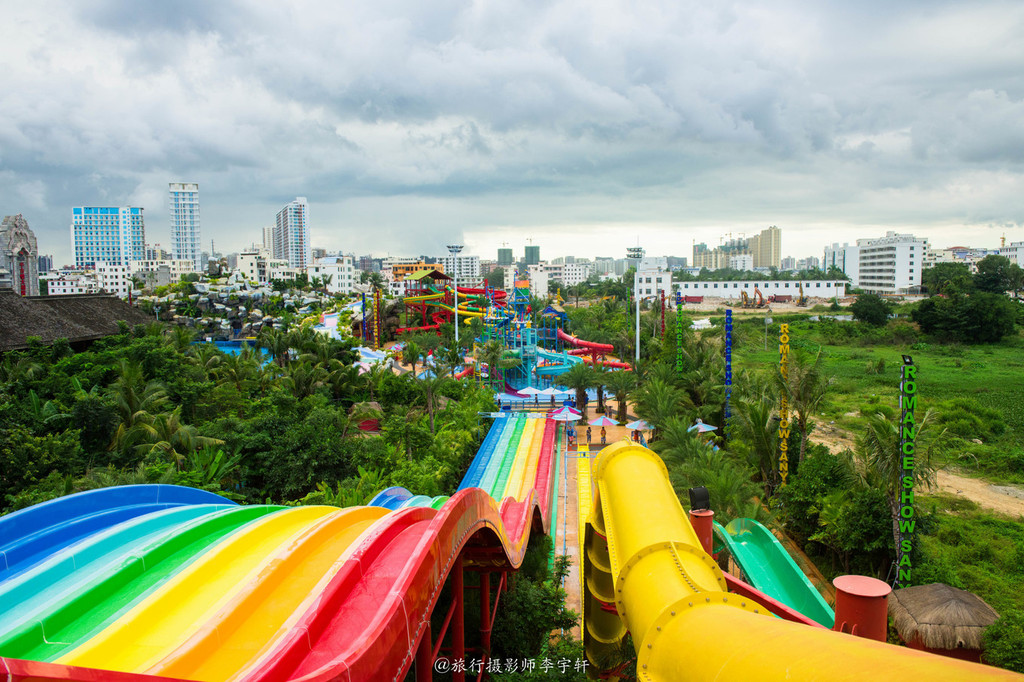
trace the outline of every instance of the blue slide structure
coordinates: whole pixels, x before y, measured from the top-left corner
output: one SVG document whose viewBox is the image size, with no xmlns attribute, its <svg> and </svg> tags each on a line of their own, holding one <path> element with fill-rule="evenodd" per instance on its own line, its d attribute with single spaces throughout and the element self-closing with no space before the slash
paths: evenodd
<svg viewBox="0 0 1024 682">
<path fill-rule="evenodd" d="M 754 587 L 828 628 L 833 626 L 835 618 L 833 610 L 771 532 L 756 520 L 745 518 L 731 520 L 725 528 L 716 522 L 714 526 L 716 534 L 725 544 L 734 559 Z"/>
</svg>

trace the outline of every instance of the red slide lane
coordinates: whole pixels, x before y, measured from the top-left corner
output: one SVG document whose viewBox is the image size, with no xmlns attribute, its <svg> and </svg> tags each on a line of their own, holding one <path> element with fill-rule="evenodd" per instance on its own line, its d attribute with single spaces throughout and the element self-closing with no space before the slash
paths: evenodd
<svg viewBox="0 0 1024 682">
<path fill-rule="evenodd" d="M 578 348 L 583 348 L 606 353 L 614 351 L 614 347 L 610 344 L 604 344 L 585 341 L 566 333 L 561 329 L 557 329 L 557 338 Z"/>
<path fill-rule="evenodd" d="M 314 681 L 395 679 L 408 670 L 452 564 L 469 540 L 476 535 L 492 546 L 501 546 L 506 563 L 515 569 L 521 564 L 532 529 L 547 531 L 549 516 L 542 511 L 550 506 L 550 499 L 542 502 L 534 490 L 524 503 L 507 498 L 499 506 L 482 490 L 471 487 L 454 495 L 442 509 L 410 508 L 394 513 L 385 527 L 364 542 L 326 588 L 314 606 L 295 625 L 288 637 L 242 678 L 248 682 L 293 679 Z M 550 489 L 554 459 L 549 456 L 544 472 L 545 489 Z"/>
</svg>

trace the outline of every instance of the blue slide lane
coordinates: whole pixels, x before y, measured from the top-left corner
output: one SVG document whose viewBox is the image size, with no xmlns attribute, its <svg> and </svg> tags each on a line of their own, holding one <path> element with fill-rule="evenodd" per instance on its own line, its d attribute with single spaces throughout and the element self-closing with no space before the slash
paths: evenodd
<svg viewBox="0 0 1024 682">
<path fill-rule="evenodd" d="M 139 485 L 99 489 L 56 499 L 0 517 L 0 580 L 7 580 L 52 554 L 91 534 L 119 524 L 129 519 L 172 507 L 200 504 L 237 505 L 228 499 L 209 492 L 179 486 L 163 485 Z"/>
<path fill-rule="evenodd" d="M 38 618 L 38 611 L 53 603 L 61 603 L 71 592 L 75 592 L 118 566 L 131 561 L 134 556 L 180 532 L 196 519 L 204 519 L 211 514 L 240 509 L 236 506 L 197 505 L 189 507 L 174 507 L 132 519 L 93 535 L 61 550 L 12 579 L 0 583 L 0 602 L 5 605 L 0 634 L 28 618 Z"/>
<path fill-rule="evenodd" d="M 494 421 L 461 483 L 458 490 L 474 487 L 480 487 L 480 483 L 487 466 L 495 451 L 496 446 L 505 431 L 509 430 L 515 420 L 511 418 L 502 418 Z"/>
</svg>

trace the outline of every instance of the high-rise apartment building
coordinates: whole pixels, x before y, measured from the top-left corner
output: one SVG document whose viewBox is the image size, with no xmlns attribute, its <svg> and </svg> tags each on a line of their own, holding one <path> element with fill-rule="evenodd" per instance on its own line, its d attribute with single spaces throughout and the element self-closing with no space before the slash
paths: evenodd
<svg viewBox="0 0 1024 682">
<path fill-rule="evenodd" d="M 202 258 L 200 224 L 200 213 L 198 183 L 173 183 L 169 184 L 169 207 L 172 257 L 176 260 L 188 260 L 193 262 L 195 271 L 199 272 L 205 269 L 206 263 Z"/>
<path fill-rule="evenodd" d="M 306 197 L 298 197 L 278 212 L 273 230 L 274 246 L 273 254 L 274 258 L 287 261 L 290 267 L 303 270 L 312 263 L 308 207 L 308 203 Z"/>
<path fill-rule="evenodd" d="M 94 268 L 96 262 L 104 262 L 113 265 L 127 265 L 133 260 L 145 260 L 145 237 L 143 209 L 139 207 L 73 207 L 70 230 L 72 242 L 72 250 L 77 268 Z"/>
<path fill-rule="evenodd" d="M 693 267 L 715 270 L 729 267 L 729 258 L 736 256 L 749 255 L 753 258 L 753 268 L 781 268 L 781 229 L 773 225 L 753 237 L 732 239 L 720 246 L 710 250 L 706 244 L 693 244 Z"/>
<path fill-rule="evenodd" d="M 499 248 L 497 252 L 497 264 L 500 266 L 512 265 L 514 261 L 513 249 L 509 248 Z"/>
<path fill-rule="evenodd" d="M 540 263 L 540 246 L 528 245 L 525 249 L 524 255 L 525 259 L 525 265 L 536 265 Z"/>
<path fill-rule="evenodd" d="M 53 270 L 53 255 L 40 255 L 37 260 L 38 264 L 38 271 L 41 275 L 47 273 Z"/>
<path fill-rule="evenodd" d="M 748 240 L 748 252 L 753 256 L 754 268 L 781 268 L 781 229 L 776 226 L 770 226 Z"/>
<path fill-rule="evenodd" d="M 269 253 L 272 257 L 275 256 L 274 251 L 274 227 L 270 226 L 262 227 L 262 248 Z"/>
</svg>

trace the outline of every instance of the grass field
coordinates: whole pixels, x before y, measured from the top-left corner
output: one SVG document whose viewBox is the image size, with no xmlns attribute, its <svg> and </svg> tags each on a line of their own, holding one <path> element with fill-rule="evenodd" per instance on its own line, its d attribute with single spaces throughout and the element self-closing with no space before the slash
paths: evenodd
<svg viewBox="0 0 1024 682">
<path fill-rule="evenodd" d="M 911 355 L 918 368 L 918 415 L 931 408 L 947 430 L 951 445 L 942 462 L 1002 482 L 1024 483 L 1024 341 L 1019 336 L 997 345 L 960 346 L 922 343 L 867 345 L 857 338 L 841 343 L 827 343 L 814 322 L 794 321 L 790 323 L 790 346 L 811 353 L 823 351 L 825 372 L 834 377 L 834 383 L 819 416 L 856 436 L 868 415 L 877 411 L 898 410 L 899 380 L 903 354 Z M 768 329 L 768 351 L 764 350 L 763 324 L 753 321 L 739 325 L 741 342 L 733 351 L 734 368 L 755 369 L 778 366 L 778 323 Z"/>
</svg>

